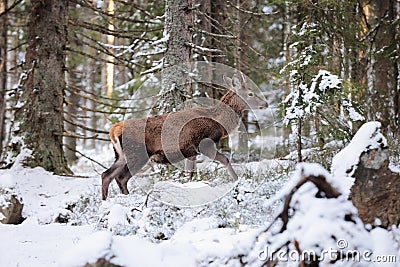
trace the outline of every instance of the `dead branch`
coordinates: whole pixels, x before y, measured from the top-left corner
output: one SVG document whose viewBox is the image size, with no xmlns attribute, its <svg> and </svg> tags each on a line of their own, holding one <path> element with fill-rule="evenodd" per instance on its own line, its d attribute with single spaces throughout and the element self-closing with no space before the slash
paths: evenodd
<svg viewBox="0 0 400 267">
<path fill-rule="evenodd" d="M 74 149 L 73 149 L 67 145 L 65 143 L 64 146 L 65 147 L 70 150 L 76 153 L 77 153 L 87 159 L 97 164 L 103 168 L 106 169 L 108 168 L 104 166 L 104 165 L 97 161 L 85 155 L 79 151 Z"/>
<path fill-rule="evenodd" d="M 75 4 L 78 4 L 83 7 L 90 9 L 103 17 L 109 17 L 113 19 L 118 19 L 116 20 L 124 21 L 132 23 L 149 24 L 156 24 L 156 22 L 149 21 L 147 20 L 143 20 L 133 19 L 129 17 L 124 16 L 120 16 L 106 12 L 101 9 L 94 6 L 93 5 L 91 2 L 86 1 L 82 1 L 72 0 Z"/>
<path fill-rule="evenodd" d="M 81 124 L 76 123 L 66 118 L 64 118 L 64 121 L 70 124 L 85 130 L 92 132 L 98 133 L 109 134 L 109 132 L 107 131 L 101 130 L 90 128 Z"/>
<path fill-rule="evenodd" d="M 98 134 L 96 134 L 92 136 L 85 136 L 77 134 L 71 131 L 65 131 L 63 134 L 64 137 L 70 137 L 80 139 L 94 139 L 96 140 L 109 142 L 111 140 L 104 138 L 102 138 L 98 137 Z"/>
<path fill-rule="evenodd" d="M 337 198 L 340 194 L 338 190 L 334 188 L 331 184 L 327 182 L 325 177 L 323 176 L 304 176 L 304 174 L 296 185 L 286 197 L 285 201 L 284 202 L 284 206 L 282 212 L 277 216 L 282 219 L 283 223 L 281 230 L 280 228 L 280 232 L 286 231 L 287 224 L 289 220 L 289 215 L 290 203 L 294 194 L 298 191 L 298 189 L 302 186 L 307 182 L 312 182 L 318 188 L 319 192 L 323 192 L 324 193 L 326 198 Z"/>
<path fill-rule="evenodd" d="M 78 20 L 80 19 L 71 18 L 68 23 L 74 26 L 78 26 L 104 34 L 108 35 L 112 35 L 116 37 L 121 38 L 131 39 L 132 37 L 132 33 L 152 32 L 159 31 L 163 30 L 163 27 L 153 28 L 147 28 L 139 29 L 141 28 L 136 28 L 133 30 L 111 30 L 105 26 L 99 25 L 100 24 L 88 23 L 89 22 Z"/>
<path fill-rule="evenodd" d="M 9 6 L 9 7 L 5 9 L 6 10 L 0 13 L 0 17 L 1 17 L 9 12 L 22 2 L 24 1 L 22 0 L 16 0 L 18 1 L 14 1 L 14 3 Z"/>
</svg>

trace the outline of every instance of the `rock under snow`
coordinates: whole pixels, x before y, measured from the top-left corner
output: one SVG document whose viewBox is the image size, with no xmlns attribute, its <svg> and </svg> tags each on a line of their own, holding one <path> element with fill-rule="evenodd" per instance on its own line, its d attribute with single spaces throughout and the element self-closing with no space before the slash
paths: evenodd
<svg viewBox="0 0 400 267">
<path fill-rule="evenodd" d="M 11 191 L 8 189 L 4 189 L 0 188 L 0 222 L 4 224 L 16 224 L 20 223 L 23 219 L 22 214 L 23 206 L 22 200 L 15 192 Z"/>
<path fill-rule="evenodd" d="M 20 223 L 23 219 L 22 214 L 23 207 L 22 198 L 16 193 L 15 186 L 15 182 L 12 175 L 8 174 L 3 174 L 5 175 L 0 176 L 0 222 L 4 224 L 16 224 Z"/>
<path fill-rule="evenodd" d="M 398 196 L 400 193 L 400 175 L 389 168 L 389 152 L 386 139 L 380 131 L 381 123 L 374 121 L 363 124 L 353 138 L 348 146 L 346 147 L 333 158 L 332 167 L 332 173 L 336 180 L 347 184 L 347 189 L 345 185 L 346 196 L 350 198 L 357 209 L 360 217 L 365 224 L 378 225 L 389 228 L 400 223 L 400 199 Z"/>
<path fill-rule="evenodd" d="M 377 148 L 387 148 L 387 142 L 386 138 L 382 134 L 380 129 L 381 127 L 381 123 L 376 121 L 371 121 L 373 122 L 368 122 L 361 126 L 348 145 L 335 156 L 333 157 L 331 171 L 336 180 L 341 181 L 345 195 L 349 195 L 350 189 L 354 182 L 354 174 L 360 161 L 360 157 L 363 152 Z"/>
</svg>

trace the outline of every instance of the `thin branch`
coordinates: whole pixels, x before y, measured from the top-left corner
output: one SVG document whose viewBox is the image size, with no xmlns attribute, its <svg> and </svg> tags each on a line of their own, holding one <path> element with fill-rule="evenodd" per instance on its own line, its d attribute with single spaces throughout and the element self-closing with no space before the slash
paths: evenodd
<svg viewBox="0 0 400 267">
<path fill-rule="evenodd" d="M 96 140 L 109 142 L 111 140 L 104 138 L 98 137 L 98 134 L 96 134 L 92 136 L 85 136 L 77 134 L 71 131 L 65 131 L 62 135 L 62 136 L 67 137 L 75 138 L 80 139 L 86 139 L 84 140 L 90 139 L 94 139 Z"/>
<path fill-rule="evenodd" d="M 150 95 L 139 98 L 109 98 L 104 96 L 98 95 L 94 93 L 72 84 L 67 84 L 67 89 L 70 88 L 72 88 L 83 92 L 90 95 L 95 96 L 102 99 L 112 101 L 127 101 L 138 100 L 149 99 L 147 98 L 158 96 L 156 95 Z"/>
<path fill-rule="evenodd" d="M 252 15 L 257 16 L 266 16 L 278 14 L 280 12 L 266 13 L 255 12 L 248 10 L 246 10 L 232 3 L 231 1 L 227 0 L 227 5 L 228 7 L 231 6 L 237 10 L 243 13 Z"/>
<path fill-rule="evenodd" d="M 93 109 L 83 106 L 79 104 L 73 103 L 67 100 L 63 101 L 68 105 L 75 106 L 83 110 L 97 113 L 106 114 L 119 114 L 123 115 L 127 113 L 128 111 L 106 111 Z M 145 108 L 145 109 L 129 111 L 129 114 L 131 114 L 143 112 L 149 110 L 153 109 L 151 108 Z M 131 107 L 115 107 L 118 109 L 123 109 L 128 110 L 126 109 L 131 109 Z"/>
<path fill-rule="evenodd" d="M 194 49 L 199 50 L 202 52 L 217 53 L 222 53 L 224 52 L 219 49 L 213 49 L 200 46 L 190 42 L 187 42 L 184 44 Z"/>
<path fill-rule="evenodd" d="M 92 132 L 105 134 L 109 134 L 109 132 L 107 131 L 95 129 L 91 128 L 81 124 L 76 123 L 66 118 L 64 118 L 64 121 L 70 124 L 80 128 L 84 130 Z"/>
<path fill-rule="evenodd" d="M 81 115 L 73 114 L 65 110 L 62 112 L 72 118 L 80 120 L 78 119 L 89 119 L 93 117 L 91 116 Z"/>
<path fill-rule="evenodd" d="M 194 27 L 190 29 L 192 30 L 192 31 L 205 34 L 206 35 L 215 37 L 231 39 L 236 39 L 237 37 L 233 35 L 219 34 L 209 32 L 201 29 L 195 28 Z"/>
<path fill-rule="evenodd" d="M 116 37 L 123 38 L 132 39 L 132 37 L 131 33 L 153 32 L 163 30 L 163 27 L 155 28 L 139 29 L 135 28 L 135 30 L 111 30 L 106 27 L 103 26 L 98 24 L 90 23 L 76 19 L 72 18 L 68 20 L 70 25 L 78 26 L 91 30 L 104 34 L 108 35 L 112 35 Z"/>
<path fill-rule="evenodd" d="M 85 52 L 76 50 L 71 47 L 66 47 L 65 49 L 73 53 L 79 54 L 86 57 L 93 59 L 100 62 L 114 64 L 114 65 L 127 67 L 129 66 L 125 63 L 126 64 L 118 64 L 118 62 L 115 62 L 103 59 L 103 58 L 95 56 Z M 128 62 L 131 63 L 133 62 Z"/>
<path fill-rule="evenodd" d="M 76 150 L 71 148 L 71 147 L 65 144 L 64 143 L 64 147 L 65 147 L 70 150 L 74 152 L 79 154 L 85 158 L 86 158 L 102 167 L 102 168 L 107 169 L 108 169 L 108 168 L 104 166 L 104 165 L 97 161 L 85 155 L 79 151 Z"/>
<path fill-rule="evenodd" d="M 113 14 L 111 14 L 93 6 L 90 2 L 84 1 L 70 0 L 73 2 L 83 7 L 85 7 L 92 10 L 100 15 L 112 18 L 113 19 L 115 19 L 132 23 L 154 24 L 158 24 L 155 22 L 150 21 L 146 20 L 143 20 L 133 19 L 129 17 L 124 16 L 120 16 Z"/>
<path fill-rule="evenodd" d="M 14 1 L 14 3 L 9 7 L 5 9 L 6 10 L 0 13 L 0 17 L 1 17 L 6 14 L 13 9 L 22 2 L 24 1 L 22 0 L 16 0 L 18 1 Z"/>
</svg>

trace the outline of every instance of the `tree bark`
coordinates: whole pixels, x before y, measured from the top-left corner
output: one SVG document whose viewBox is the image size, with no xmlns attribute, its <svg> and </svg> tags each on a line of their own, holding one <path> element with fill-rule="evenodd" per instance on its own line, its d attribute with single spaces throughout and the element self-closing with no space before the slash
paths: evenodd
<svg viewBox="0 0 400 267">
<path fill-rule="evenodd" d="M 381 226 L 388 229 L 393 225 L 398 225 L 400 222 L 400 201 L 399 197 L 400 189 L 400 174 L 393 172 L 389 169 L 389 152 L 387 148 L 379 148 L 364 152 L 361 156 L 356 170 L 354 174 L 355 182 L 351 189 L 351 193 L 350 197 L 354 205 L 358 210 L 359 216 L 365 224 L 370 224 L 374 226 Z"/>
<path fill-rule="evenodd" d="M 4 138 L 5 138 L 5 121 L 6 103 L 5 94 L 6 96 L 7 78 L 7 37 L 8 21 L 7 14 L 5 14 L 1 17 L 0 26 L 0 155 L 2 154 Z M 0 0 L 0 13 L 4 12 L 7 8 L 7 0 Z"/>
<path fill-rule="evenodd" d="M 63 94 L 65 86 L 65 55 L 67 40 L 67 30 L 68 0 L 32 0 L 28 28 L 28 45 L 25 58 L 25 71 L 26 77 L 19 105 L 15 112 L 15 121 L 12 134 L 18 142 L 9 144 L 14 157 L 25 147 L 32 151 L 32 155 L 25 159 L 25 165 L 32 167 L 40 166 L 57 174 L 71 173 L 67 165 L 62 146 L 63 124 Z"/>
<path fill-rule="evenodd" d="M 210 15 L 214 21 L 211 24 L 211 33 L 216 34 L 226 34 L 225 30 L 227 27 L 227 4 L 225 0 L 211 0 L 211 4 L 210 9 L 211 7 Z M 224 56 L 216 56 L 216 52 L 212 53 L 212 62 L 224 64 L 228 64 L 227 47 L 227 39 L 216 37 L 211 38 L 211 48 L 220 50 Z M 216 89 L 218 88 L 213 87 L 212 97 L 215 99 L 220 99 L 224 95 L 224 91 Z M 220 79 L 222 77 L 215 77 L 218 72 L 213 70 L 213 80 L 215 81 Z M 225 145 L 227 146 L 227 142 Z"/>
<path fill-rule="evenodd" d="M 395 42 L 396 26 L 393 25 L 395 9 L 395 1 L 391 0 L 383 0 L 379 1 L 373 1 L 374 19 L 374 25 L 377 25 L 377 32 L 374 41 L 375 53 L 371 56 L 375 57 L 374 64 L 374 95 L 370 96 L 374 99 L 371 101 L 372 107 L 368 110 L 373 114 L 370 114 L 371 119 L 377 120 L 382 123 L 382 130 L 385 132 L 396 132 L 396 127 L 393 118 L 395 117 L 393 103 L 393 96 L 395 96 L 397 91 L 397 83 L 398 75 L 397 64 L 388 56 L 391 53 L 390 48 Z"/>
<path fill-rule="evenodd" d="M 248 59 L 248 46 L 242 44 L 246 44 L 250 41 L 247 32 L 248 30 L 246 26 L 249 15 L 244 13 L 237 9 L 235 13 L 235 18 L 236 22 L 234 26 L 234 34 L 238 37 L 235 41 L 234 62 L 235 68 L 246 75 L 250 74 Z M 239 128 L 238 141 L 238 148 L 241 153 L 244 153 L 248 151 L 248 130 L 249 126 L 248 123 L 249 111 L 246 110 L 242 119 L 243 127 Z M 236 0 L 236 6 L 242 9 L 247 10 L 249 9 L 248 2 L 241 0 Z"/>
<path fill-rule="evenodd" d="M 165 15 L 165 22 L 164 37 L 167 37 L 167 49 L 163 61 L 163 69 L 161 74 L 162 78 L 162 100 L 159 107 L 162 113 L 169 112 L 181 105 L 193 95 L 190 83 L 190 78 L 189 74 L 191 70 L 191 48 L 187 43 L 193 43 L 191 30 L 193 27 L 193 0 L 166 0 Z"/>
<path fill-rule="evenodd" d="M 80 97 L 72 92 L 78 92 L 77 88 L 81 86 L 80 82 L 83 78 L 79 76 L 76 66 L 73 65 L 69 67 L 68 80 L 68 84 L 75 85 L 69 89 L 72 90 L 67 97 L 69 104 L 66 108 L 67 112 L 66 116 L 69 120 L 74 121 L 73 115 L 78 115 L 77 103 L 78 105 L 80 102 Z M 65 141 L 66 147 L 65 152 L 65 156 L 68 162 L 71 163 L 75 162 L 78 158 L 76 154 L 77 140 L 75 137 L 65 137 Z M 65 127 L 66 131 L 75 134 L 77 131 L 77 126 L 66 122 Z"/>
</svg>

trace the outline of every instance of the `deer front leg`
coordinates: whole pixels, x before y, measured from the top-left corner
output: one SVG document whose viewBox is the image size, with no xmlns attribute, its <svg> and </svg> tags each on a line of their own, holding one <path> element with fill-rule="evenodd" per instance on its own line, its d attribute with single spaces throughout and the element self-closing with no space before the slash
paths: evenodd
<svg viewBox="0 0 400 267">
<path fill-rule="evenodd" d="M 228 158 L 219 152 L 217 150 L 215 145 L 214 140 L 206 138 L 208 139 L 203 139 L 200 143 L 199 148 L 200 152 L 206 156 L 211 159 L 219 162 L 225 166 L 226 167 L 229 174 L 233 179 L 234 181 L 238 181 L 238 177 L 231 165 Z"/>
<path fill-rule="evenodd" d="M 216 153 L 215 160 L 221 163 L 226 167 L 228 172 L 235 182 L 236 181 L 238 180 L 238 177 L 231 165 L 229 159 L 224 155 L 217 151 Z"/>
</svg>

